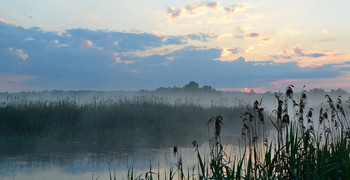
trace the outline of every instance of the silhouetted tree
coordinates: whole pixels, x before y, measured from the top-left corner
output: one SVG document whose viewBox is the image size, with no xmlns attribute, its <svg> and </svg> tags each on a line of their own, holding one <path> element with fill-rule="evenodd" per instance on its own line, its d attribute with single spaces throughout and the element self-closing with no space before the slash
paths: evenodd
<svg viewBox="0 0 350 180">
<path fill-rule="evenodd" d="M 198 90 L 199 88 L 199 84 L 194 81 L 190 81 L 192 82 L 189 82 L 189 84 L 186 84 L 183 88 L 183 89 L 188 90 Z"/>
</svg>

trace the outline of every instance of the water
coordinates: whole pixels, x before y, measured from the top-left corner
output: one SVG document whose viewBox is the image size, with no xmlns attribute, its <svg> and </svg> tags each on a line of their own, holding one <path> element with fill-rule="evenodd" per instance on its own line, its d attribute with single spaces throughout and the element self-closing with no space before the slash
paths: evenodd
<svg viewBox="0 0 350 180">
<path fill-rule="evenodd" d="M 145 173 L 149 171 L 151 165 L 153 172 L 160 173 L 160 177 L 164 177 L 165 171 L 168 175 L 170 167 L 176 168 L 176 164 L 181 153 L 184 169 L 190 168 L 190 172 L 197 161 L 196 153 L 193 147 L 178 147 L 179 151 L 177 156 L 174 157 L 173 148 L 166 148 L 158 147 L 160 148 L 138 149 L 123 149 L 102 153 L 85 153 L 63 154 L 59 153 L 51 154 L 25 154 L 0 157 L 0 180 L 63 180 L 78 180 L 95 179 L 99 177 L 99 180 L 109 180 L 109 172 L 116 175 L 117 179 L 126 179 L 128 171 L 132 166 L 136 176 L 140 175 L 145 176 Z M 206 144 L 200 147 L 201 154 L 208 154 L 208 145 Z M 231 152 L 232 146 L 226 146 L 226 152 Z"/>
<path fill-rule="evenodd" d="M 134 167 L 134 171 L 148 171 L 145 169 L 151 165 L 155 167 L 158 162 L 165 165 L 171 162 L 171 149 L 163 149 L 152 149 L 142 150 L 142 149 L 131 151 L 122 150 L 113 152 L 99 153 L 67 154 L 28 154 L 12 156 L 2 157 L 0 164 L 0 179 L 14 179 L 18 180 L 25 179 L 37 179 L 69 179 L 73 180 L 84 179 L 88 179 L 100 177 L 99 179 L 108 179 L 109 173 L 109 169 L 116 174 L 119 179 L 125 177 L 126 177 L 128 168 Z"/>
</svg>

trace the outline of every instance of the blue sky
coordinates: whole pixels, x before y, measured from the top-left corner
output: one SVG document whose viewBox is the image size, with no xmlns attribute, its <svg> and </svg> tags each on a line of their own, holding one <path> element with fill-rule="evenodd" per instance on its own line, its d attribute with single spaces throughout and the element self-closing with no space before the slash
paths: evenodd
<svg viewBox="0 0 350 180">
<path fill-rule="evenodd" d="M 334 89 L 339 87 L 350 91 L 350 22 L 349 1 L 339 0 L 331 3 L 323 0 L 265 1 L 248 0 L 238 1 L 199 1 L 181 0 L 172 2 L 159 0 L 141 1 L 137 0 L 123 1 L 99 0 L 101 1 L 55 0 L 0 0 L 0 91 L 34 91 L 58 89 L 69 90 L 127 90 L 152 89 L 162 86 L 181 86 L 193 80 L 203 85 L 210 85 L 218 89 L 244 91 L 252 89 L 258 92 L 283 90 L 290 83 L 301 89 L 304 84 L 308 89 L 315 88 Z"/>
</svg>

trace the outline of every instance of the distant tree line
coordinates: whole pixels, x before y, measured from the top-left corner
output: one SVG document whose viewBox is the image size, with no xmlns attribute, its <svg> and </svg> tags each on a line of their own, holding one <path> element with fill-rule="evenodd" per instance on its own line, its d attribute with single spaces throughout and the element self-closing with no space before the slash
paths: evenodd
<svg viewBox="0 0 350 180">
<path fill-rule="evenodd" d="M 156 89 L 153 91 L 151 92 L 162 93 L 218 93 L 218 91 L 210 86 L 206 85 L 200 87 L 198 83 L 194 81 L 190 81 L 189 83 L 182 87 L 172 86 L 174 87 L 160 87 Z M 150 91 L 144 90 L 140 90 L 140 92 L 148 92 Z"/>
</svg>

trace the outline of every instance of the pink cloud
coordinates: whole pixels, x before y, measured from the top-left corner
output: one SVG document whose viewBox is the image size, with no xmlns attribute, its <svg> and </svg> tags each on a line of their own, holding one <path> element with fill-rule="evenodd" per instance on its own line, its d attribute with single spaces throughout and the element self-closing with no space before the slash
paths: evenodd
<svg viewBox="0 0 350 180">
<path fill-rule="evenodd" d="M 293 84 L 295 87 L 300 89 L 304 86 L 309 89 L 316 88 L 320 88 L 328 90 L 341 88 L 344 89 L 350 90 L 350 83 L 348 83 L 350 80 L 350 73 L 348 72 L 343 72 L 345 73 L 337 77 L 327 78 L 322 78 L 302 79 L 303 78 L 297 79 L 279 79 L 274 81 L 269 84 L 273 87 L 269 87 L 272 89 L 270 90 L 276 91 L 276 89 L 279 89 L 284 88 L 291 84 Z"/>
<path fill-rule="evenodd" d="M 68 33 L 68 32 L 64 30 L 59 30 L 59 29 L 54 32 L 58 33 L 56 34 L 60 36 L 64 36 L 64 35 L 68 37 L 72 36 L 69 34 Z"/>
<path fill-rule="evenodd" d="M 216 90 L 225 91 L 236 91 L 249 93 L 252 92 L 259 93 L 263 93 L 267 91 L 263 88 L 261 87 L 257 87 L 255 88 L 219 88 Z"/>
<path fill-rule="evenodd" d="M 176 58 L 173 56 L 169 57 L 167 57 L 164 59 L 172 61 Z"/>
<path fill-rule="evenodd" d="M 282 88 L 286 87 L 291 84 L 294 84 L 299 83 L 304 81 L 305 83 L 305 79 L 281 79 L 274 81 L 270 83 L 274 88 Z"/>
<path fill-rule="evenodd" d="M 294 90 L 298 90 L 302 89 L 305 85 L 306 89 L 321 88 L 327 90 L 336 89 L 341 88 L 350 91 L 350 83 L 348 83 L 350 80 L 350 72 L 344 72 L 344 74 L 340 76 L 331 78 L 314 78 L 306 79 L 300 78 L 282 79 L 278 79 L 260 87 L 248 88 L 250 87 L 242 88 L 218 88 L 218 90 L 225 91 L 234 91 L 245 92 L 249 93 L 252 90 L 257 93 L 263 93 L 269 91 L 276 92 L 280 91 L 283 92 L 287 86 L 292 85 L 290 84 L 294 85 Z"/>
<path fill-rule="evenodd" d="M 37 78 L 36 76 L 27 75 L 15 74 L 0 74 L 0 91 L 5 92 L 3 91 L 14 92 L 22 91 L 25 89 L 29 89 L 31 88 L 27 86 L 22 84 L 22 83 L 33 80 Z"/>
<path fill-rule="evenodd" d="M 94 45 L 92 41 L 88 40 L 86 40 L 84 44 L 86 47 L 92 47 Z"/>
<path fill-rule="evenodd" d="M 23 82 L 35 79 L 38 77 L 34 76 L 28 75 L 12 74 L 1 74 L 0 77 L 0 81 L 3 82 L 13 82 L 17 83 L 19 82 Z"/>
</svg>

